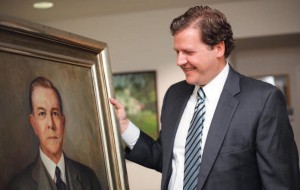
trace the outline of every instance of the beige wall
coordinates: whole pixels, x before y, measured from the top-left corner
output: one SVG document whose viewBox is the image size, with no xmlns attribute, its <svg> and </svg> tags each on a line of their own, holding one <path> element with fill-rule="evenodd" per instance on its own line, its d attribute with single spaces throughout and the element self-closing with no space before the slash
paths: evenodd
<svg viewBox="0 0 300 190">
<path fill-rule="evenodd" d="M 100 17 L 93 17 L 59 21 L 51 21 L 44 24 L 108 43 L 110 55 L 111 64 L 113 72 L 137 71 L 146 70 L 157 70 L 157 78 L 159 101 L 159 111 L 161 107 L 163 96 L 167 88 L 174 82 L 184 79 L 184 77 L 180 70 L 175 66 L 175 54 L 173 51 L 172 37 L 169 33 L 169 25 L 172 19 L 185 11 L 187 7 L 183 8 L 133 13 L 127 14 L 111 15 Z M 228 4 L 212 4 L 211 6 L 220 10 L 226 14 L 233 28 L 235 38 L 248 38 L 290 34 L 295 33 L 300 33 L 300 26 L 299 22 L 300 14 L 300 0 L 250 0 L 240 2 L 234 1 Z M 286 73 L 290 75 L 291 83 L 291 93 L 292 105 L 294 109 L 294 118 L 292 122 L 298 147 L 300 147 L 300 106 L 298 98 L 300 94 L 300 46 L 292 47 L 271 47 L 263 49 L 259 48 L 236 51 L 231 61 L 239 71 L 247 75 Z M 159 189 L 160 181 L 160 174 L 154 171 L 148 170 L 131 163 L 127 163 L 130 186 L 132 190 L 150 190 Z"/>
</svg>

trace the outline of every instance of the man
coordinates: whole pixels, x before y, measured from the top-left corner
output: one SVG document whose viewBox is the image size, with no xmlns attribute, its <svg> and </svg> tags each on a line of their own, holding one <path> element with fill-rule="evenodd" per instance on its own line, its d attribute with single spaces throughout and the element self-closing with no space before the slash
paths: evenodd
<svg viewBox="0 0 300 190">
<path fill-rule="evenodd" d="M 39 189 L 43 190 L 50 189 L 68 189 L 72 190 L 83 189 L 96 190 L 101 189 L 100 184 L 94 172 L 90 168 L 68 158 L 63 151 L 63 138 L 65 127 L 65 117 L 63 113 L 62 103 L 60 95 L 57 89 L 50 80 L 44 77 L 38 77 L 33 80 L 30 86 L 29 99 L 31 112 L 29 116 L 29 120 L 40 143 L 40 150 L 36 160 L 29 165 L 15 178 L 11 181 L 9 189 L 19 189 L 26 190 Z"/>
<path fill-rule="evenodd" d="M 283 95 L 278 89 L 269 84 L 246 77 L 236 72 L 226 61 L 234 47 L 234 42 L 231 27 L 223 13 L 206 6 L 197 6 L 191 8 L 182 15 L 174 19 L 170 27 L 174 40 L 174 48 L 177 53 L 177 65 L 185 72 L 186 80 L 172 85 L 165 94 L 161 114 L 161 129 L 159 139 L 155 141 L 139 130 L 127 119 L 124 107 L 116 99 L 110 99 L 111 103 L 115 106 L 120 124 L 120 130 L 123 138 L 127 145 L 126 158 L 144 166 L 162 172 L 161 190 L 183 189 L 214 190 L 257 190 L 261 189 L 268 190 L 300 190 L 299 158 Z"/>
</svg>

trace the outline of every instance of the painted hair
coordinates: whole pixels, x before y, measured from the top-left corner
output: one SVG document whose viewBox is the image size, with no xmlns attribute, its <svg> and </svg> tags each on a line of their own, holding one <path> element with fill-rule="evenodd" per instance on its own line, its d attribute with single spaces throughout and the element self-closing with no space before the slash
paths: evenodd
<svg viewBox="0 0 300 190">
<path fill-rule="evenodd" d="M 56 94 L 58 98 L 59 102 L 60 109 L 63 114 L 63 110 L 61 97 L 59 91 L 57 89 L 49 79 L 45 77 L 41 76 L 40 76 L 36 78 L 31 82 L 29 92 L 29 97 L 30 109 L 31 113 L 33 113 L 33 109 L 32 96 L 34 89 L 39 86 L 42 87 L 52 89 Z"/>
</svg>

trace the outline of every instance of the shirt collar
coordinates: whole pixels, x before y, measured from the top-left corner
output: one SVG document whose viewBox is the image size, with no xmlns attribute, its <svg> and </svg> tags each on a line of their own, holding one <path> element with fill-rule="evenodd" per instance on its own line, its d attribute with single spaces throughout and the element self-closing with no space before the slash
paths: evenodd
<svg viewBox="0 0 300 190">
<path fill-rule="evenodd" d="M 211 102 L 214 101 L 218 101 L 224 86 L 226 80 L 229 72 L 229 65 L 227 62 L 226 64 L 222 71 L 211 81 L 203 87 L 202 87 L 206 97 L 205 101 Z M 194 92 L 196 93 L 199 88 L 199 86 L 196 87 Z"/>
<path fill-rule="evenodd" d="M 56 165 L 57 167 L 58 166 L 61 172 L 62 176 L 62 180 L 65 181 L 66 177 L 65 179 L 65 169 L 64 152 L 62 155 L 58 163 L 57 164 L 57 165 L 54 162 L 44 154 L 42 150 L 40 148 L 40 156 L 43 163 L 46 169 L 53 180 L 56 181 L 55 172 Z"/>
</svg>

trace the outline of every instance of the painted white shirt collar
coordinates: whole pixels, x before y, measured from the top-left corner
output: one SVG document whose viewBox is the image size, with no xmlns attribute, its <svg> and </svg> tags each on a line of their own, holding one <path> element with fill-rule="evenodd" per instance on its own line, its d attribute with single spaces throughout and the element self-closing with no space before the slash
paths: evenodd
<svg viewBox="0 0 300 190">
<path fill-rule="evenodd" d="M 56 178 L 55 173 L 56 166 L 58 166 L 61 172 L 61 176 L 62 180 L 66 183 L 65 167 L 64 152 L 62 155 L 57 165 L 45 154 L 43 152 L 40 147 L 40 156 L 43 163 L 49 175 L 50 175 L 54 182 L 56 182 Z"/>
</svg>

